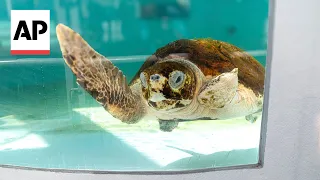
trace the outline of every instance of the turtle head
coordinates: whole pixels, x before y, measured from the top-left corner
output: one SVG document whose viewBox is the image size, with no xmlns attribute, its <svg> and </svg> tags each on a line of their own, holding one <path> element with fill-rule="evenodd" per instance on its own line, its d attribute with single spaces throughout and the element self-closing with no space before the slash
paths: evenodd
<svg viewBox="0 0 320 180">
<path fill-rule="evenodd" d="M 196 86 L 196 77 L 194 72 L 184 63 L 176 61 L 166 61 L 168 62 L 158 63 L 148 68 L 140 73 L 140 79 L 142 87 L 142 93 L 148 104 L 148 105 L 156 110 L 166 111 L 170 111 L 180 109 L 185 107 L 189 105 L 194 97 Z"/>
</svg>

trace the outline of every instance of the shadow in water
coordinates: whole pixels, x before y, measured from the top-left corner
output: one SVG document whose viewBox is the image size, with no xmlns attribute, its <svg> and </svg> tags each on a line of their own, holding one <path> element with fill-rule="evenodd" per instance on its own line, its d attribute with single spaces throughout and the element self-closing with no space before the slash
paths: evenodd
<svg viewBox="0 0 320 180">
<path fill-rule="evenodd" d="M 159 169 L 158 165 L 133 148 L 128 145 L 115 136 L 93 123 L 87 118 L 75 112 L 73 118 L 64 122 L 61 120 L 54 121 L 49 119 L 45 120 L 35 120 L 36 116 L 31 119 L 25 119 L 23 115 L 16 114 L 15 118 L 24 124 L 22 125 L 9 128 L 2 125 L 0 128 L 3 133 L 7 132 L 11 134 L 20 133 L 21 135 L 8 139 L 0 143 L 0 147 L 8 146 L 8 148 L 0 150 L 0 164 L 5 164 L 23 166 L 45 168 L 83 169 L 106 170 L 141 170 Z M 36 147 L 37 140 L 22 140 L 30 135 L 37 136 L 44 140 L 48 147 Z M 27 143 L 34 144 L 36 148 L 29 148 L 23 148 Z M 17 148 L 17 144 L 21 146 L 21 148 Z M 12 145 L 14 149 L 9 149 Z M 1 121 L 5 124 L 2 119 Z"/>
<path fill-rule="evenodd" d="M 206 168 L 214 168 L 221 167 L 234 166 L 239 165 L 254 164 L 258 163 L 258 155 L 257 157 L 258 152 L 258 148 L 243 149 L 243 150 L 240 149 L 228 151 L 222 151 L 210 154 L 200 154 L 195 152 L 174 147 L 170 146 L 170 147 L 187 153 L 191 155 L 191 157 L 184 158 L 171 163 L 163 168 L 167 170 L 174 169 L 180 168 L 178 169 L 190 170 Z"/>
</svg>

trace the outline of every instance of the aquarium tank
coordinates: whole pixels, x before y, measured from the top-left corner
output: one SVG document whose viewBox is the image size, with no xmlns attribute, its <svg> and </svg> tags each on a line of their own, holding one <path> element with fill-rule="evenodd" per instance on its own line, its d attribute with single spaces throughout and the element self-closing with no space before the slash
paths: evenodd
<svg viewBox="0 0 320 180">
<path fill-rule="evenodd" d="M 113 0 L 0 0 L 0 76 L 0 164 L 5 166 L 50 169 L 94 171 L 139 172 L 185 171 L 231 167 L 246 165 L 256 166 L 259 162 L 260 138 L 260 128 L 262 120 L 267 41 L 268 7 L 267 0 Z M 18 55 L 10 53 L 12 38 L 11 10 L 50 10 L 50 22 L 48 26 L 50 34 L 50 55 Z"/>
</svg>

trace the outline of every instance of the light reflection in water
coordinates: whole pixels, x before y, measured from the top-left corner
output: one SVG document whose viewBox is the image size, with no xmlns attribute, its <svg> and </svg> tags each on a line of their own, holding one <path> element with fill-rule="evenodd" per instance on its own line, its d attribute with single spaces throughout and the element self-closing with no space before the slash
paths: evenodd
<svg viewBox="0 0 320 180">
<path fill-rule="evenodd" d="M 77 112 L 88 118 L 94 123 L 109 132 L 110 132 L 126 143 L 133 147 L 138 151 L 147 156 L 159 165 L 164 166 L 174 162 L 180 159 L 193 156 L 189 152 L 193 152 L 198 154 L 207 155 L 223 151 L 229 151 L 243 149 L 257 148 L 260 137 L 260 118 L 256 123 L 251 124 L 240 118 L 221 121 L 196 121 L 185 123 L 180 123 L 179 128 L 169 133 L 158 131 L 158 124 L 157 120 L 151 117 L 147 117 L 137 124 L 135 125 L 127 125 L 114 118 L 101 107 L 96 107 L 94 108 L 83 108 L 73 109 Z"/>
</svg>

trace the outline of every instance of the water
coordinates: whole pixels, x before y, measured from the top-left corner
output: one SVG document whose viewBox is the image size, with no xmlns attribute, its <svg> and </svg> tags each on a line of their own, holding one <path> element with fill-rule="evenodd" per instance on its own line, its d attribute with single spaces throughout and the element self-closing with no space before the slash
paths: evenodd
<svg viewBox="0 0 320 180">
<path fill-rule="evenodd" d="M 63 59 L 23 59 L 14 61 L 0 62 L 0 71 L 12 75 L 1 80 L 1 84 L 7 84 L 1 87 L 1 94 L 0 143 L 0 163 L 4 164 L 33 167 L 48 168 L 108 170 L 173 170 L 218 167 L 229 165 L 252 164 L 257 162 L 260 127 L 260 119 L 252 125 L 243 119 L 238 119 L 222 121 L 198 121 L 182 123 L 179 128 L 170 133 L 160 132 L 156 119 L 148 119 L 138 124 L 132 125 L 125 124 L 114 118 L 109 114 L 85 92 L 75 84 L 71 72 L 64 64 Z M 128 66 L 137 67 L 144 61 L 120 60 L 113 60 L 118 67 Z"/>
<path fill-rule="evenodd" d="M 18 0 L 12 0 L 11 9 L 51 9 L 52 24 L 51 56 L 36 57 L 10 56 L 10 34 L 9 15 L 5 13 L 9 7 L 1 7 L 0 21 L 1 25 L 0 34 L 1 38 L 0 57 L 0 164 L 40 168 L 98 170 L 135 171 L 186 170 L 253 164 L 258 163 L 261 117 L 254 123 L 248 123 L 243 117 L 221 121 L 195 121 L 181 123 L 173 132 L 167 133 L 160 131 L 156 119 L 148 118 L 135 125 L 127 125 L 114 118 L 107 112 L 90 96 L 75 83 L 75 78 L 68 67 L 64 63 L 58 46 L 54 29 L 57 23 L 63 23 L 77 30 L 96 50 L 110 58 L 114 64 L 122 70 L 127 77 L 128 81 L 133 77 L 148 55 L 153 53 L 157 48 L 179 38 L 209 37 L 226 41 L 245 49 L 264 66 L 266 59 L 266 38 L 267 2 L 251 0 L 241 1 L 237 0 L 225 2 L 213 1 L 208 6 L 208 1 L 180 1 L 190 4 L 190 11 L 179 10 L 179 13 L 167 12 L 167 18 L 156 18 L 159 14 L 146 14 L 142 17 L 133 15 L 138 11 L 137 4 L 155 3 L 157 1 L 113 1 L 103 5 L 98 1 L 82 1 L 64 4 L 59 1 L 46 1 L 18 3 Z M 169 4 L 176 1 L 168 1 Z"/>
</svg>

